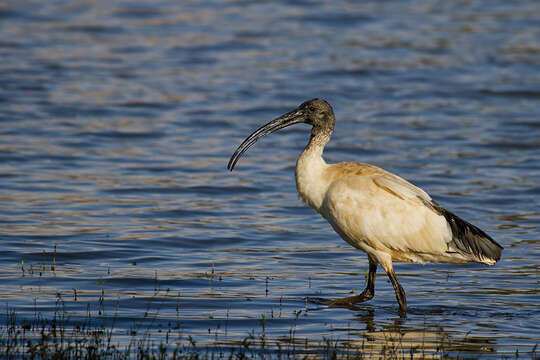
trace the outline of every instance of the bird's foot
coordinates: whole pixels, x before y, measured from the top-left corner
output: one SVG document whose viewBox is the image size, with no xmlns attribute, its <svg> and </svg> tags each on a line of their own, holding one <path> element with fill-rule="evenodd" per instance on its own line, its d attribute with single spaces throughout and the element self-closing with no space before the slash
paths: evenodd
<svg viewBox="0 0 540 360">
<path fill-rule="evenodd" d="M 374 295 L 369 290 L 364 290 L 361 294 L 349 297 L 336 299 L 312 298 L 308 298 L 308 301 L 319 304 L 338 306 L 350 307 L 357 303 L 364 302 L 370 300 Z"/>
<path fill-rule="evenodd" d="M 398 298 L 399 307 L 398 311 L 398 315 L 402 318 L 406 318 L 407 309 L 406 302 L 405 298 L 400 299 Z"/>
<path fill-rule="evenodd" d="M 370 300 L 373 296 L 374 295 L 363 293 L 359 295 L 344 298 L 334 299 L 328 300 L 327 303 L 329 305 L 342 306 L 350 306 L 352 305 Z"/>
</svg>

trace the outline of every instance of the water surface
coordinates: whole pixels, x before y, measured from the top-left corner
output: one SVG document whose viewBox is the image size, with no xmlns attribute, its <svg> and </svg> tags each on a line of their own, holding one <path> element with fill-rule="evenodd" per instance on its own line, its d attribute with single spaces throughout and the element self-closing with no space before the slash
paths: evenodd
<svg viewBox="0 0 540 360">
<path fill-rule="evenodd" d="M 537 2 L 471 1 L 458 2 L 412 1 L 255 2 L 226 0 L 198 2 L 154 1 L 46 1 L 8 2 L 0 5 L 0 235 L 1 303 L 22 319 L 53 316 L 60 299 L 71 322 L 87 317 L 115 319 L 115 337 L 121 342 L 135 325 L 160 338 L 159 330 L 178 323 L 182 333 L 202 344 L 232 344 L 254 334 L 283 345 L 337 339 L 376 353 L 384 346 L 413 347 L 420 344 L 437 355 L 498 358 L 531 352 L 539 342 L 540 185 L 540 9 Z M 337 119 L 335 133 L 325 152 L 327 162 L 366 161 L 397 173 L 428 191 L 439 203 L 490 233 L 505 249 L 497 265 L 396 264 L 396 272 L 408 295 L 408 317 L 399 318 L 392 286 L 380 270 L 376 283 L 376 298 L 354 310 L 306 304 L 305 296 L 340 297 L 364 288 L 367 257 L 344 243 L 321 217 L 298 200 L 294 183 L 294 163 L 310 134 L 306 124 L 263 139 L 242 158 L 233 174 L 226 171 L 227 160 L 241 140 L 257 127 L 312 97 L 323 97 L 333 104 Z"/>
</svg>

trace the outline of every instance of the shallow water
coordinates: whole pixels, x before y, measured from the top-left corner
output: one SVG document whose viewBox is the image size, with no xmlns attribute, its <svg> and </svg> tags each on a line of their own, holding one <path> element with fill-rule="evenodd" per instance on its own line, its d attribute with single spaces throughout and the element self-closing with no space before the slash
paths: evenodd
<svg viewBox="0 0 540 360">
<path fill-rule="evenodd" d="M 470 1 L 440 3 L 435 1 L 399 2 L 247 2 L 227 0 L 211 2 L 26 1 L 0 3 L 0 173 L 1 303 L 22 319 L 53 316 L 60 298 L 71 321 L 97 315 L 115 319 L 115 333 L 120 342 L 135 325 L 153 332 L 179 322 L 182 333 L 205 345 L 230 344 L 262 332 L 271 341 L 283 343 L 337 339 L 376 352 L 397 338 L 404 347 L 421 345 L 438 355 L 499 357 L 530 352 L 540 341 L 540 230 L 540 5 L 536 2 Z M 227 160 L 240 142 L 254 129 L 311 97 L 323 97 L 333 104 L 337 119 L 336 131 L 324 154 L 328 162 L 365 161 L 397 173 L 428 191 L 439 203 L 490 233 L 505 249 L 497 265 L 396 264 L 396 272 L 408 295 L 408 318 L 398 317 L 393 288 L 381 271 L 377 279 L 375 299 L 352 310 L 306 304 L 305 296 L 338 297 L 363 289 L 368 258 L 344 243 L 321 217 L 298 200 L 294 183 L 294 161 L 309 138 L 308 126 L 297 126 L 264 139 L 243 156 L 233 174 L 226 171 Z"/>
</svg>

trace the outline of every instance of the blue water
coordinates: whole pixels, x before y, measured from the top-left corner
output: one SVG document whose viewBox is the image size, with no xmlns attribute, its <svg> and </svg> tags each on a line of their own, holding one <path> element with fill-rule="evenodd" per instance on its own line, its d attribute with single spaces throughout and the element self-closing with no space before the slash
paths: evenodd
<svg viewBox="0 0 540 360">
<path fill-rule="evenodd" d="M 0 304 L 22 319 L 52 316 L 60 300 L 72 321 L 86 316 L 114 318 L 116 338 L 121 342 L 135 325 L 154 331 L 179 321 L 182 333 L 203 344 L 234 343 L 261 332 L 274 343 L 290 344 L 291 333 L 300 342 L 333 338 L 364 345 L 376 352 L 397 335 L 407 345 L 435 338 L 454 344 L 445 349 L 450 355 L 497 358 L 530 352 L 540 341 L 540 3 L 532 1 L 406 1 L 258 2 L 225 0 L 193 2 L 159 1 L 9 1 L 0 4 Z M 309 138 L 309 127 L 303 124 L 265 138 L 244 155 L 233 174 L 225 170 L 229 157 L 244 138 L 259 126 L 313 97 L 326 98 L 334 107 L 337 119 L 335 133 L 325 152 L 327 162 L 360 161 L 374 164 L 396 173 L 425 189 L 442 205 L 485 230 L 505 248 L 502 260 L 495 265 L 396 264 L 396 272 L 408 296 L 408 318 L 399 318 L 393 288 L 382 271 L 376 280 L 376 297 L 354 310 L 305 304 L 305 296 L 341 297 L 364 288 L 367 257 L 341 240 L 321 217 L 298 200 L 294 182 L 294 162 Z"/>
</svg>

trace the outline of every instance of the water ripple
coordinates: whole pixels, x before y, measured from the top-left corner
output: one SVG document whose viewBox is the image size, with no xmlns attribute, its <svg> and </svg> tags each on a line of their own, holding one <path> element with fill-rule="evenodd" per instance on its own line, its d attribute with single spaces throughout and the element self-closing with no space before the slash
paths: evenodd
<svg viewBox="0 0 540 360">
<path fill-rule="evenodd" d="M 335 338 L 380 355 L 399 333 L 401 343 L 415 346 L 429 337 L 428 353 L 453 357 L 501 357 L 530 352 L 538 344 L 540 236 L 539 194 L 540 140 L 538 5 L 533 2 L 356 2 L 344 0 L 326 3 L 309 1 L 279 2 L 157 2 L 119 3 L 99 1 L 90 2 L 10 2 L 0 5 L 0 237 L 2 244 L 0 298 L 23 319 L 52 317 L 60 297 L 73 323 L 91 314 L 97 320 L 116 321 L 114 336 L 122 342 L 133 327 L 150 329 L 158 344 L 159 330 L 179 321 L 182 333 L 209 347 L 242 343 L 249 331 L 259 334 L 264 315 L 266 337 L 278 346 Z M 304 298 L 345 296 L 364 287 L 367 256 L 344 243 L 318 215 L 299 201 L 294 185 L 294 162 L 309 137 L 308 126 L 289 129 L 260 141 L 242 159 L 233 173 L 226 171 L 227 160 L 239 143 L 259 126 L 312 97 L 324 97 L 333 104 L 337 118 L 335 135 L 325 151 L 327 161 L 366 161 L 395 172 L 426 189 L 438 202 L 484 229 L 505 247 L 502 260 L 492 267 L 470 264 L 466 266 L 395 264 L 407 292 L 410 312 L 406 320 L 397 316 L 393 289 L 381 272 L 377 278 L 377 298 L 352 310 L 307 304 Z"/>
</svg>

